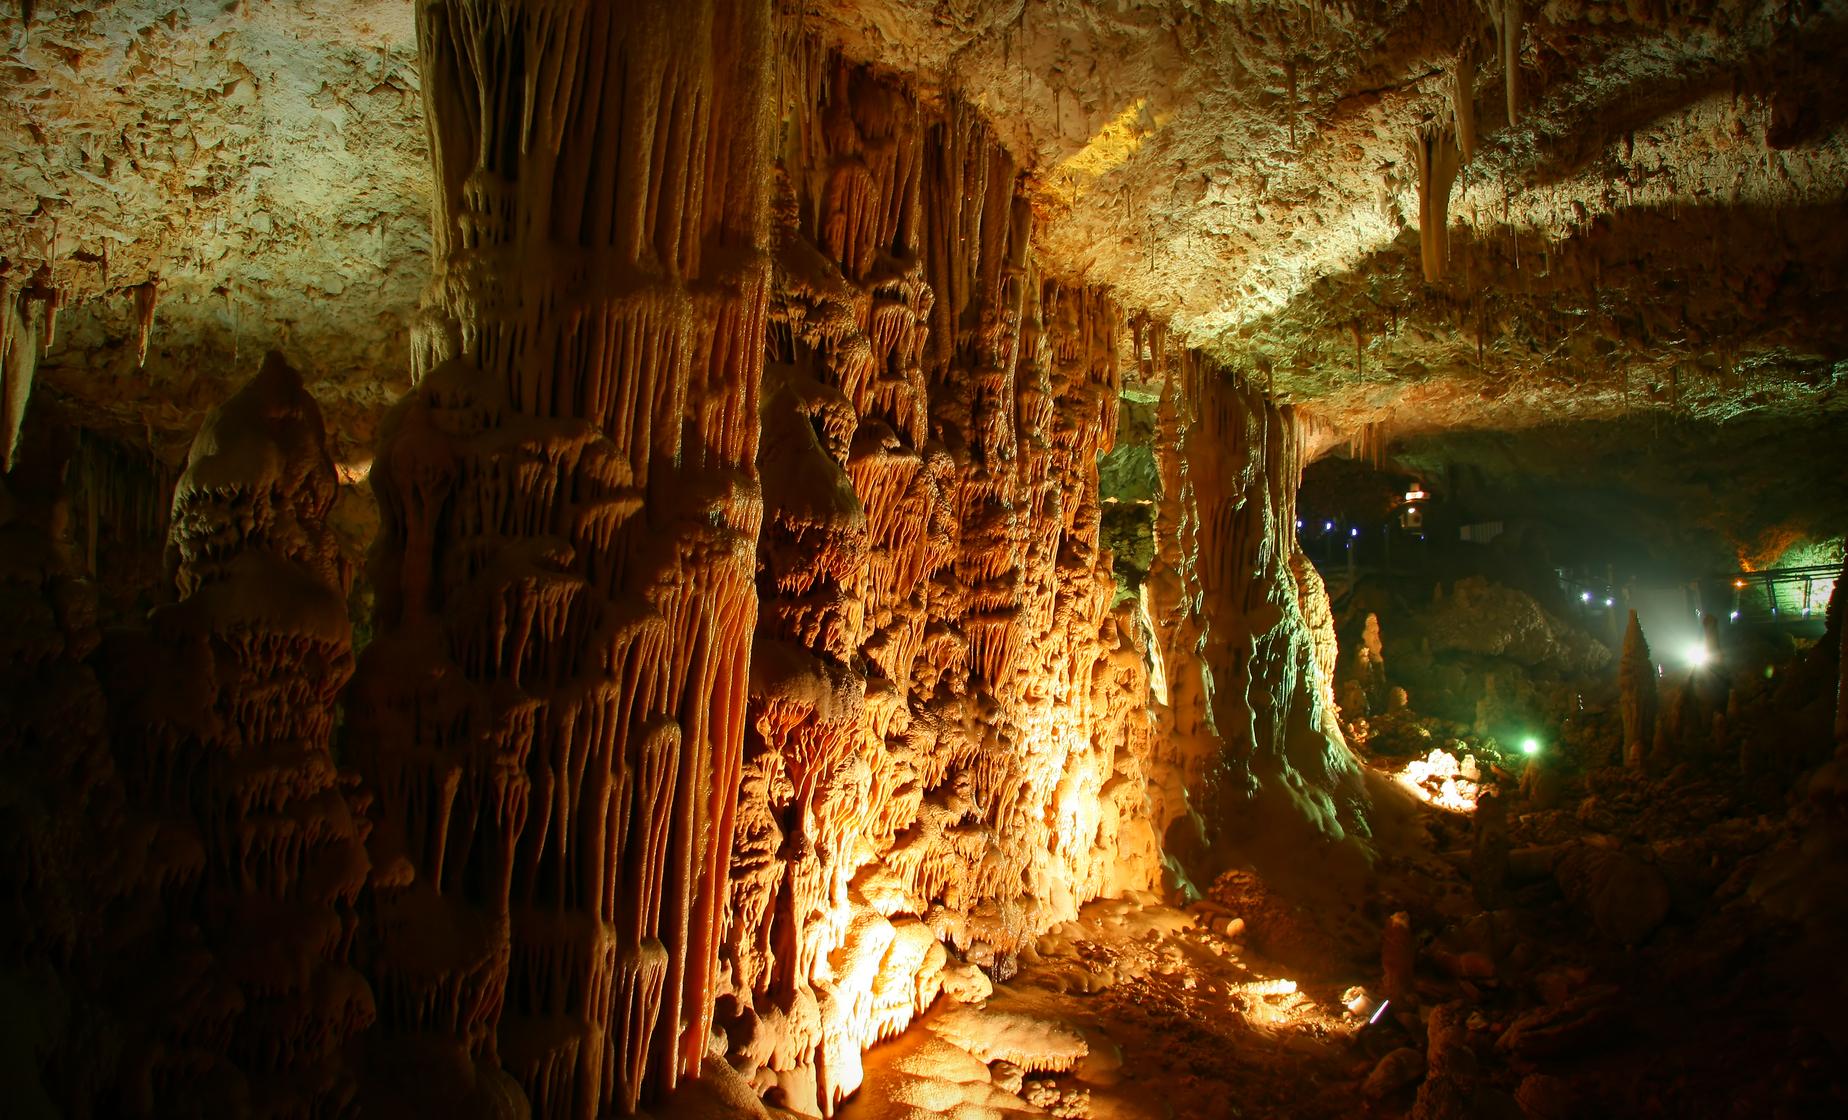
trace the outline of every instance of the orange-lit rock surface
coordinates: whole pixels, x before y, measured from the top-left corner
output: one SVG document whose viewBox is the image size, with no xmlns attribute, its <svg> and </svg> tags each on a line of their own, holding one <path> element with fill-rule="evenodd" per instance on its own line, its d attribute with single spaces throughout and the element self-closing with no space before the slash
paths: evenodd
<svg viewBox="0 0 1848 1120">
<path fill-rule="evenodd" d="M 1742 1115 L 1840 1112 L 1839 945 L 1848 868 L 1841 612 L 1818 616 L 1847 518 L 1840 314 L 1847 11 L 1841 0 L 1674 2 L 1038 0 L 319 0 L 211 4 L 70 0 L 0 14 L 0 828 L 2 1098 L 28 1116 L 669 1117 L 1694 1115 L 1735 1087 Z M 1804 557 L 1800 630 L 1742 637 L 1725 605 L 1789 557 Z M 1630 552 L 1674 573 L 1663 595 L 1702 607 L 1682 631 L 1617 605 Z"/>
</svg>

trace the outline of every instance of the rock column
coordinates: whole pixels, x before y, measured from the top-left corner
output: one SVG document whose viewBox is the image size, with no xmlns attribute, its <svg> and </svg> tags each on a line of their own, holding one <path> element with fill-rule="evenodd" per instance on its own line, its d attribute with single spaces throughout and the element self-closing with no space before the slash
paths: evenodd
<svg viewBox="0 0 1848 1120">
<path fill-rule="evenodd" d="M 761 503 L 756 468 L 767 287 L 770 6 L 709 0 L 423 0 L 418 9 L 421 61 L 436 190 L 434 274 L 416 343 L 417 387 L 385 422 L 373 475 L 383 523 L 374 556 L 378 637 L 366 653 L 353 705 L 355 752 L 379 795 L 376 984 L 380 999 L 379 1108 L 410 1100 L 478 1113 L 503 1114 L 524 1094 L 534 1115 L 590 1117 L 633 1110 L 698 1070 L 707 1047 L 741 763 Z"/>
</svg>

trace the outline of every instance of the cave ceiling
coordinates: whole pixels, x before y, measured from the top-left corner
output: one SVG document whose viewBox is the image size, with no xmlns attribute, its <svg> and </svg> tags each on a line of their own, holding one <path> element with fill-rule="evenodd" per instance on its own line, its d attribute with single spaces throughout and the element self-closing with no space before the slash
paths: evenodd
<svg viewBox="0 0 1848 1120">
<path fill-rule="evenodd" d="M 1515 123 L 1509 124 L 1502 3 L 1011 0 L 840 0 L 793 9 L 783 28 L 912 76 L 926 98 L 953 91 L 979 106 L 1034 174 L 1041 260 L 1070 279 L 1107 285 L 1280 398 L 1308 405 L 1339 433 L 1376 421 L 1398 434 L 1661 415 L 1721 430 L 1738 418 L 1839 414 L 1848 328 L 1839 312 L 1848 144 L 1838 127 L 1848 101 L 1841 69 L 1848 5 L 1840 0 L 1558 0 L 1524 5 L 1516 45 Z M 58 338 L 39 376 L 105 424 L 177 456 L 202 414 L 266 346 L 288 348 L 329 414 L 339 460 L 363 470 L 379 410 L 407 387 L 406 335 L 429 269 L 429 179 L 409 0 L 78 1 L 0 16 L 8 72 L 0 121 L 0 252 L 21 284 L 44 265 L 64 300 Z M 1455 130 L 1458 53 L 1471 55 L 1475 147 L 1450 192 L 1444 274 L 1433 284 L 1420 269 L 1419 130 Z M 150 354 L 137 368 L 138 284 L 159 283 Z"/>
</svg>

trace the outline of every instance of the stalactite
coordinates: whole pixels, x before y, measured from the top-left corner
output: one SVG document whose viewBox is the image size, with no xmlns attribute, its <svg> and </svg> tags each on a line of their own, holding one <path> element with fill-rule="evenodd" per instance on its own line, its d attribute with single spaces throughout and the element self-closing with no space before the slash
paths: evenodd
<svg viewBox="0 0 1848 1120">
<path fill-rule="evenodd" d="M 137 368 L 145 367 L 158 298 L 160 279 L 156 276 L 148 279 L 132 288 L 136 317 L 137 330 L 136 341 Z"/>
<path fill-rule="evenodd" d="M 1507 119 L 1510 128 L 1518 123 L 1519 83 L 1519 58 L 1524 19 L 1522 0 L 1489 0 L 1491 14 L 1497 32 L 1500 60 L 1503 68 Z"/>
<path fill-rule="evenodd" d="M 1463 165 L 1468 165 L 1473 161 L 1476 147 L 1477 129 L 1474 95 L 1474 85 L 1476 73 L 1475 42 L 1471 39 L 1463 42 L 1453 59 L 1450 81 L 1454 128 Z"/>
<path fill-rule="evenodd" d="M 0 446 L 0 471 L 11 469 L 15 462 L 41 347 L 37 325 L 25 308 L 27 295 L 13 286 L 9 277 L 0 270 L 0 440 L 5 441 Z"/>
<path fill-rule="evenodd" d="M 1448 210 L 1450 193 L 1458 171 L 1458 153 L 1450 131 L 1439 127 L 1428 125 L 1420 128 L 1414 144 L 1414 154 L 1418 177 L 1419 227 L 1422 270 L 1426 283 L 1436 283 L 1444 275 L 1448 261 Z"/>
</svg>

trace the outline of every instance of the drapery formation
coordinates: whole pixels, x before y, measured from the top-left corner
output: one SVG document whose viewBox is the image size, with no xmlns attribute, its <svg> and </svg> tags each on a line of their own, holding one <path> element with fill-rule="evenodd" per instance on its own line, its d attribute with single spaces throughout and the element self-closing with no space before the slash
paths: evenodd
<svg viewBox="0 0 1848 1120">
<path fill-rule="evenodd" d="M 380 1065 L 406 1073 L 380 1100 L 430 1108 L 431 1083 L 414 1075 L 437 1066 L 457 1104 L 495 1112 L 522 1089 L 537 1116 L 587 1116 L 627 1110 L 697 1071 L 705 1051 L 743 737 L 746 668 L 756 612 L 752 559 L 761 513 L 756 465 L 767 268 L 769 4 L 658 0 L 635 3 L 426 0 L 417 10 L 429 136 L 436 179 L 435 272 L 416 349 L 418 387 L 386 420 L 373 478 L 383 522 L 374 560 L 379 622 L 352 701 L 353 751 L 380 801 L 373 980 L 380 1006 Z"/>
</svg>

